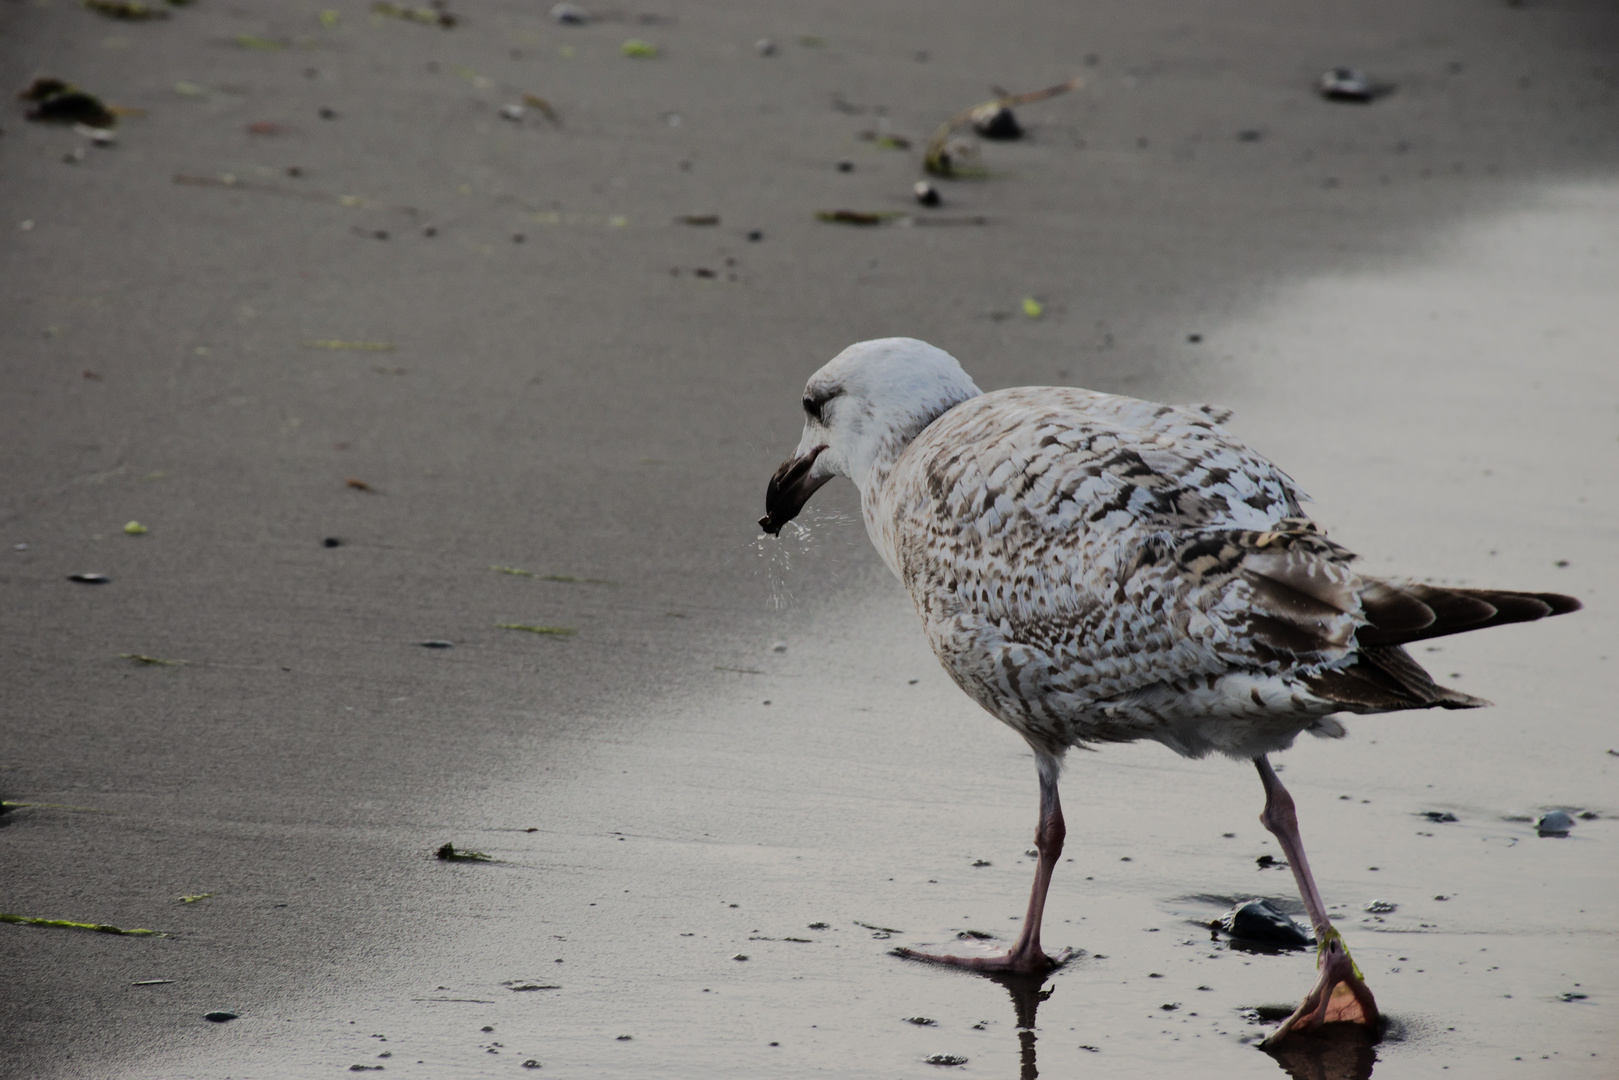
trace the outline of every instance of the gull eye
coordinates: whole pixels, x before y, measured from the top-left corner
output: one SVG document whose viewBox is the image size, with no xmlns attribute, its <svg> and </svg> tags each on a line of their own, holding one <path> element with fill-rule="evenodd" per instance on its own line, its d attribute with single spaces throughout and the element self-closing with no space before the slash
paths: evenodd
<svg viewBox="0 0 1619 1080">
<path fill-rule="evenodd" d="M 803 399 L 803 407 L 806 414 L 817 422 L 822 422 L 822 408 L 825 401 L 806 395 Z"/>
</svg>

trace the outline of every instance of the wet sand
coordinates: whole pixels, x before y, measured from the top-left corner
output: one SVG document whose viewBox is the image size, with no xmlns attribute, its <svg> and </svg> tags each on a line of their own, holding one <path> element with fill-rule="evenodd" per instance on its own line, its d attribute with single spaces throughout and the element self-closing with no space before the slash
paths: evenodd
<svg viewBox="0 0 1619 1080">
<path fill-rule="evenodd" d="M 62 162 L 80 137 L 4 120 L 4 506 L 5 672 L 0 798 L 31 805 L 0 816 L 3 912 L 172 931 L 161 940 L 4 925 L 0 1076 L 280 1076 L 385 1064 L 389 1075 L 502 1075 L 537 1059 L 549 1075 L 932 1074 L 927 1055 L 961 1055 L 970 1073 L 1275 1075 L 1244 1010 L 1303 992 L 1310 958 L 1235 953 L 1198 928 L 1231 897 L 1293 895 L 1286 872 L 1259 870 L 1258 786 L 1248 768 L 1138 746 L 1076 756 L 1065 785 L 1072 840 L 1053 893 L 1048 940 L 1086 953 L 1052 980 L 1031 1032 L 1005 987 L 888 958 L 886 948 L 1013 930 L 1025 897 L 1036 792 L 1027 751 L 950 687 L 849 516 L 850 492 L 828 489 L 791 568 L 752 535 L 764 478 L 797 437 L 796 390 L 822 360 L 858 337 L 911 332 L 952 349 L 985 386 L 1054 382 L 1237 407 L 1235 429 L 1303 482 L 1334 535 L 1389 572 L 1574 593 L 1589 605 L 1578 617 L 1443 642 L 1433 670 L 1499 704 L 1489 712 L 1356 720 L 1344 742 L 1309 742 L 1283 757 L 1322 885 L 1395 1028 L 1376 1054 L 1376 1075 L 1605 1075 L 1612 1069 L 1612 762 L 1602 725 L 1611 661 L 1614 295 L 1612 22 L 1582 10 L 1388 7 L 1299 28 L 1258 3 L 1193 20 L 1165 7 L 1037 11 L 990 27 L 975 10 L 680 8 L 661 23 L 559 28 L 528 10 L 473 11 L 453 30 L 277 6 L 181 9 L 161 25 L 111 23 L 64 4 L 5 13 L 7 85 L 49 70 L 137 108 L 117 148 Z M 987 226 L 850 229 L 814 222 L 815 208 L 904 209 L 918 153 L 880 152 L 857 134 L 882 122 L 916 139 L 992 84 L 1042 86 L 1081 70 L 1085 90 L 1029 109 L 1030 142 L 985 148 L 991 180 L 945 187 L 948 213 L 989 216 Z M 1317 102 L 1309 79 L 1346 58 L 1398 80 L 1397 93 L 1364 109 Z M 1537 839 L 1528 818 L 1553 805 L 1598 812 L 1566 841 Z M 525 92 L 545 96 L 564 124 L 497 115 Z M 446 865 L 430 854 L 447 840 L 501 861 Z M 320 340 L 389 342 L 388 353 L 305 347 Z M 656 61 L 617 55 L 630 35 L 659 42 Z M 574 628 L 566 639 L 497 629 L 497 622 Z M 228 173 L 263 188 L 175 184 Z M 719 227 L 678 225 L 677 215 L 718 212 Z M 120 652 L 190 661 L 141 667 Z"/>
</svg>

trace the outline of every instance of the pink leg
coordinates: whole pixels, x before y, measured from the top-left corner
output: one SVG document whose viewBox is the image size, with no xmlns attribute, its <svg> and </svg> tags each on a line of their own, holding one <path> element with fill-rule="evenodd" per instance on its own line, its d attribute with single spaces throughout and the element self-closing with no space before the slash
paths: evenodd
<svg viewBox="0 0 1619 1080">
<path fill-rule="evenodd" d="M 1318 981 L 1294 1013 L 1265 1041 L 1268 1046 L 1294 1033 L 1314 1031 L 1326 1023 L 1345 1022 L 1376 1028 L 1380 1017 L 1373 997 L 1353 962 L 1338 932 L 1332 927 L 1309 868 L 1300 838 L 1294 802 L 1263 755 L 1254 759 L 1266 793 L 1266 805 L 1259 819 L 1276 837 L 1291 868 L 1314 929 L 1318 947 Z"/>
<path fill-rule="evenodd" d="M 1062 852 L 1066 831 L 1057 790 L 1057 761 L 1041 758 L 1040 763 L 1041 812 L 1035 841 L 1038 854 L 1037 870 L 1026 914 L 1019 937 L 1006 954 L 994 957 L 963 957 L 925 953 L 905 948 L 896 949 L 894 953 L 908 958 L 984 971 L 1043 974 L 1065 963 L 1071 955 L 1067 949 L 1055 957 L 1048 956 L 1041 947 L 1040 936 L 1044 904 L 1054 868 Z"/>
</svg>

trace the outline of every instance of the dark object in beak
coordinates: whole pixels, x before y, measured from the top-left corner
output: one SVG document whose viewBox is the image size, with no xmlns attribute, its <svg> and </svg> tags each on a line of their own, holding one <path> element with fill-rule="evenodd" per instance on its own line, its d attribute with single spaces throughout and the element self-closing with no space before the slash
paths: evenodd
<svg viewBox="0 0 1619 1080">
<path fill-rule="evenodd" d="M 789 459 L 780 466 L 769 482 L 766 495 L 767 514 L 759 519 L 759 525 L 767 534 L 778 535 L 782 527 L 796 517 L 813 493 L 826 483 L 831 477 L 810 478 L 810 472 L 819 455 L 828 448 L 822 444 L 801 456 Z"/>
</svg>

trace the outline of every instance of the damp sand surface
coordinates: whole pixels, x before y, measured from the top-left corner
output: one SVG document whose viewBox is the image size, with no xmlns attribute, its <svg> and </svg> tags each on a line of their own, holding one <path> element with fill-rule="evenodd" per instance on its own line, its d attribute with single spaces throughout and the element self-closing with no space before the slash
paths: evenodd
<svg viewBox="0 0 1619 1080">
<path fill-rule="evenodd" d="M 58 70 L 147 115 L 71 164 L 72 133 L 6 123 L 7 299 L 6 711 L 0 772 L 4 912 L 166 933 L 156 938 L 4 924 L 0 1076 L 322 1076 L 380 1064 L 389 1076 L 573 1076 L 1046 1075 L 1611 1076 L 1614 1054 L 1612 667 L 1618 221 L 1609 157 L 1613 95 L 1587 62 L 1610 24 L 1534 9 L 1456 23 L 1444 10 L 1282 28 L 1259 4 L 1195 29 L 1167 5 L 1100 8 L 1083 23 L 1057 5 L 998 29 L 898 4 L 768 23 L 701 6 L 662 26 L 659 59 L 623 58 L 619 23 L 565 41 L 553 24 L 490 12 L 450 31 L 364 16 L 304 28 L 279 8 L 183 9 L 159 26 L 102 23 L 76 9 L 9 12 L 8 70 Z M 847 485 L 821 492 L 790 550 L 752 535 L 765 477 L 796 440 L 802 378 L 852 339 L 908 332 L 951 348 L 985 387 L 1056 382 L 1236 408 L 1231 426 L 1316 495 L 1315 514 L 1375 572 L 1578 595 L 1580 615 L 1440 642 L 1419 660 L 1495 709 L 1350 720 L 1350 736 L 1279 755 L 1323 892 L 1392 1025 L 1386 1042 L 1280 1063 L 1257 1050 L 1257 1007 L 1290 1005 L 1311 983 L 1310 955 L 1235 951 L 1205 924 L 1239 899 L 1293 900 L 1248 766 L 1137 746 L 1072 753 L 1063 792 L 1071 832 L 1048 907 L 1046 943 L 1080 955 L 1034 989 L 900 961 L 893 946 L 993 949 L 1015 934 L 1031 874 L 1036 781 L 1028 751 L 953 688 L 928 653 L 906 599 L 869 553 Z M 881 120 L 921 133 L 995 83 L 1047 85 L 1094 51 L 1089 97 L 1038 106 L 1029 143 L 985 150 L 1003 173 L 944 194 L 994 225 L 857 231 L 814 221 L 816 208 L 903 209 L 916 160 L 878 155 L 857 133 Z M 1395 71 L 1400 92 L 1357 112 L 1314 100 L 1309 81 L 1348 51 Z M 365 194 L 360 206 L 171 182 L 176 169 Z M 518 129 L 497 107 L 531 85 L 562 113 L 560 131 Z M 1568 839 L 1537 838 L 1533 818 L 1554 807 L 1576 815 Z M 722 232 L 671 222 L 719 208 Z M 778 68 L 751 47 L 765 33 L 779 40 Z M 569 177 L 529 205 L 534 176 Z M 446 842 L 489 861 L 435 859 Z M 1472 74 L 1509 64 L 1524 83 Z"/>
</svg>

